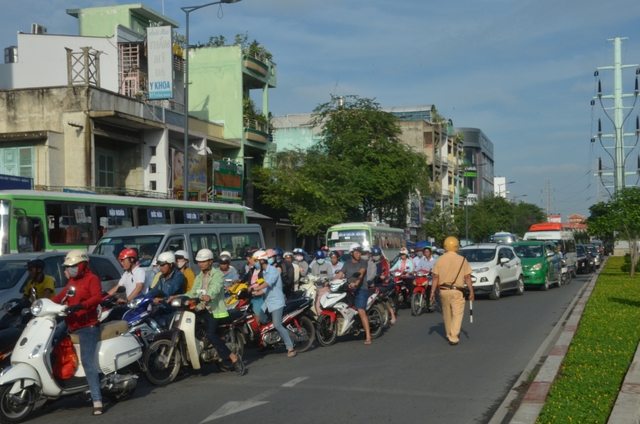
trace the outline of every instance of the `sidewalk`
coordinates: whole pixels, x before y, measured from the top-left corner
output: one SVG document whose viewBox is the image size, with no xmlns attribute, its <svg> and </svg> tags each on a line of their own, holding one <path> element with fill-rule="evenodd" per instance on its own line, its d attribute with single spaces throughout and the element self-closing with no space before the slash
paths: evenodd
<svg viewBox="0 0 640 424">
<path fill-rule="evenodd" d="M 604 268 L 604 263 L 576 295 L 547 338 L 542 344 L 509 392 L 489 422 L 489 424 L 534 424 L 543 407 L 549 391 L 560 369 L 572 340 L 576 332 L 585 306 L 591 294 L 602 269 Z M 636 356 L 638 360 L 638 376 L 627 389 L 640 394 L 640 355 L 637 351 Z M 522 389 L 535 373 L 534 378 L 523 397 Z M 631 423 L 630 416 L 626 415 L 619 423 Z M 638 401 L 638 406 L 640 409 L 640 397 L 635 395 Z"/>
</svg>

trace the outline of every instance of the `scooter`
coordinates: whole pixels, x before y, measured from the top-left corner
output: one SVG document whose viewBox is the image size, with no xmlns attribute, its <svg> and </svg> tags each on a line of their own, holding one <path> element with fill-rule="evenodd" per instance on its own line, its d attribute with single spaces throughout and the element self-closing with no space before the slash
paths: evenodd
<svg viewBox="0 0 640 424">
<path fill-rule="evenodd" d="M 248 285 L 243 282 L 239 281 L 229 286 L 229 296 L 225 300 L 225 304 L 228 310 L 233 309 L 239 309 L 246 305 L 245 299 L 241 299 L 237 296 L 243 289 L 247 289 Z"/>
<path fill-rule="evenodd" d="M 222 371 L 230 371 L 233 367 L 232 362 L 221 358 L 215 348 L 209 344 L 204 323 L 198 316 L 196 312 L 204 308 L 204 304 L 198 299 L 182 296 L 178 296 L 171 301 L 171 305 L 178 310 L 173 317 L 169 330 L 153 336 L 149 347 L 145 352 L 143 361 L 146 378 L 153 384 L 160 386 L 166 385 L 175 380 L 182 366 L 189 366 L 196 370 L 200 369 L 203 363 L 213 363 Z M 244 349 L 244 339 L 239 324 L 246 316 L 246 312 L 238 309 L 228 310 L 229 317 L 218 320 L 217 333 L 233 353 L 242 356 Z M 198 290 L 199 295 L 206 292 Z"/>
<path fill-rule="evenodd" d="M 313 303 L 310 309 L 310 313 L 314 321 L 317 321 L 321 308 L 319 300 L 324 293 L 328 292 L 328 288 L 325 288 L 325 284 L 328 280 L 328 278 L 311 275 L 307 275 L 299 280 L 298 290 L 294 294 L 294 299 L 305 297 L 313 300 Z"/>
<path fill-rule="evenodd" d="M 88 392 L 89 388 L 81 362 L 80 347 L 77 335 L 71 334 L 71 340 L 78 355 L 79 366 L 73 378 L 65 380 L 57 380 L 51 375 L 50 354 L 53 348 L 53 336 L 57 327 L 56 316 L 66 316 L 67 306 L 54 303 L 48 299 L 38 299 L 31 305 L 31 312 L 34 316 L 21 334 L 21 339 L 11 358 L 12 366 L 4 371 L 0 377 L 0 422 L 15 423 L 24 421 L 33 408 L 36 402 L 42 399 L 55 400 L 65 396 Z M 140 344 L 134 336 L 128 333 L 126 321 L 116 321 L 100 327 L 101 333 L 96 352 L 96 364 L 101 372 L 101 389 L 110 400 L 119 401 L 129 398 L 133 393 L 137 385 L 137 377 L 129 369 L 143 356 Z M 64 299 L 75 296 L 75 287 L 70 286 Z"/>
<path fill-rule="evenodd" d="M 398 306 L 405 304 L 409 304 L 411 297 L 412 293 L 409 288 L 412 284 L 408 284 L 413 281 L 414 277 L 408 272 L 394 271 L 392 274 L 394 278 L 396 291 L 396 299 L 398 303 Z"/>
<path fill-rule="evenodd" d="M 358 312 L 354 305 L 354 293 L 348 287 L 347 279 L 339 279 L 330 281 L 330 292 L 325 294 L 321 299 L 321 305 L 323 309 L 318 320 L 318 334 L 317 339 L 321 346 L 329 346 L 334 344 L 338 336 L 342 336 L 349 333 L 357 335 L 364 331 Z M 380 308 L 375 305 L 378 295 L 377 290 L 372 290 L 367 302 L 366 311 L 369 321 L 371 338 L 377 338 L 382 332 L 384 319 Z"/>
<path fill-rule="evenodd" d="M 570 283 L 572 279 L 572 274 L 567 265 L 567 263 L 565 259 L 561 259 L 560 261 L 561 265 L 561 278 L 562 284 L 566 285 Z"/>
<path fill-rule="evenodd" d="M 420 270 L 416 273 L 416 277 L 414 281 L 414 288 L 411 297 L 411 307 L 412 315 L 417 316 L 421 315 L 424 309 L 426 309 L 431 313 L 435 311 L 436 305 L 435 300 L 434 302 L 430 301 L 431 286 L 432 282 L 430 276 L 430 272 L 426 270 Z"/>
</svg>

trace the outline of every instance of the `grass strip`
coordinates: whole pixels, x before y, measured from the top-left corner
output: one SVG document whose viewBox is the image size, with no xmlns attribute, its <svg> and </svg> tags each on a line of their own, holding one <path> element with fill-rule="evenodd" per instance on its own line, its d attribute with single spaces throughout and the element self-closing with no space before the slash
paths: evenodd
<svg viewBox="0 0 640 424">
<path fill-rule="evenodd" d="M 559 374 L 550 391 L 544 407 L 538 418 L 537 423 L 606 423 L 640 339 L 640 276 L 633 279 L 619 269 L 624 263 L 623 257 L 610 257 L 600 275 L 582 316 L 579 327 L 569 349 Z"/>
</svg>

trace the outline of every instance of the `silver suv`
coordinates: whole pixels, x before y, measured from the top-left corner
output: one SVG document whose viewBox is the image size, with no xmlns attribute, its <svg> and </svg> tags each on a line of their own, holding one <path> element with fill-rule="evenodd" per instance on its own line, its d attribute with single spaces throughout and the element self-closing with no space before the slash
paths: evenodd
<svg viewBox="0 0 640 424">
<path fill-rule="evenodd" d="M 517 256 L 511 246 L 500 243 L 483 243 L 466 246 L 460 249 L 458 253 L 466 258 L 470 265 L 473 271 L 471 277 L 475 294 L 488 293 L 490 298 L 494 300 L 499 299 L 503 291 L 514 290 L 518 296 L 524 294 L 524 280 L 521 261 Z"/>
</svg>

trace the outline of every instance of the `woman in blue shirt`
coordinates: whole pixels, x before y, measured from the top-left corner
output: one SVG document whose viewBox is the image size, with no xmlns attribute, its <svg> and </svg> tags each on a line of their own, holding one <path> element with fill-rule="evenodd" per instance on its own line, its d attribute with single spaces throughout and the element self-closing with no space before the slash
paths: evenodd
<svg viewBox="0 0 640 424">
<path fill-rule="evenodd" d="M 256 294 L 260 294 L 264 293 L 264 302 L 260 311 L 260 321 L 263 325 L 269 321 L 268 314 L 271 314 L 271 320 L 274 324 L 274 326 L 282 338 L 288 351 L 287 356 L 292 358 L 297 354 L 287 330 L 282 326 L 282 320 L 283 310 L 285 306 L 285 299 L 282 288 L 282 280 L 279 271 L 273 266 L 268 264 L 268 256 L 266 252 L 261 250 L 257 252 L 253 255 L 253 259 L 259 263 L 262 270 L 262 274 L 264 282 L 256 287 L 250 289 Z"/>
</svg>

